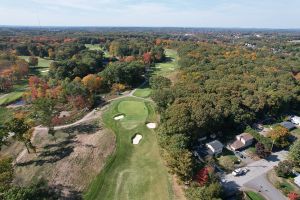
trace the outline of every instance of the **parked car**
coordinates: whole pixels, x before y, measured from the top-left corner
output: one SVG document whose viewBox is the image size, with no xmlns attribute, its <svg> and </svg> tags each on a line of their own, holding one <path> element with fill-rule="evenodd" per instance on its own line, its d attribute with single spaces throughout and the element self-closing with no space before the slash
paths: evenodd
<svg viewBox="0 0 300 200">
<path fill-rule="evenodd" d="M 233 176 L 239 176 L 244 175 L 250 170 L 247 168 L 237 168 L 239 169 L 235 169 L 232 173 Z"/>
</svg>

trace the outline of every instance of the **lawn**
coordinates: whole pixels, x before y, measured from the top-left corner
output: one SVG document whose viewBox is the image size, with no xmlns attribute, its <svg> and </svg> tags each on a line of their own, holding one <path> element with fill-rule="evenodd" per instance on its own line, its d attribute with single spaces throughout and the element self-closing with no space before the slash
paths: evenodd
<svg viewBox="0 0 300 200">
<path fill-rule="evenodd" d="M 140 88 L 136 89 L 136 90 L 133 95 L 137 97 L 146 98 L 150 96 L 152 91 L 150 88 Z"/>
<path fill-rule="evenodd" d="M 23 91 L 13 91 L 15 92 L 11 92 L 1 98 L 0 99 L 0 106 L 5 105 L 7 105 L 19 99 L 23 96 Z"/>
<path fill-rule="evenodd" d="M 149 129 L 145 125 L 145 121 L 156 121 L 157 117 L 155 113 L 154 104 L 133 97 L 129 97 L 113 102 L 109 109 L 104 113 L 103 117 L 105 125 L 110 128 L 115 132 L 117 139 L 117 148 L 115 154 L 111 156 L 105 167 L 90 186 L 85 195 L 85 199 L 108 199 L 106 200 L 120 199 L 124 200 L 128 199 L 132 200 L 149 199 L 172 199 L 173 193 L 167 170 L 160 156 L 159 149 L 155 132 Z M 132 136 L 138 133 L 144 137 L 137 146 L 132 144 Z M 120 113 L 125 114 L 125 118 L 119 121 L 117 121 L 112 118 Z M 131 129 L 123 128 L 129 125 Z"/>
<path fill-rule="evenodd" d="M 251 191 L 246 191 L 248 192 L 245 192 L 247 196 L 247 199 L 250 200 L 265 200 L 265 198 L 261 195 L 255 192 Z"/>
<path fill-rule="evenodd" d="M 31 69 L 31 73 L 32 73 L 36 75 L 43 75 L 43 76 L 48 74 L 49 69 L 50 65 L 53 61 L 54 60 L 46 59 L 38 57 L 38 66 L 29 68 Z M 27 61 L 28 61 L 30 56 L 18 56 L 21 58 Z"/>
<path fill-rule="evenodd" d="M 166 76 L 175 71 L 178 67 L 178 58 L 176 50 L 168 49 L 166 49 L 165 52 L 166 52 L 166 56 L 168 60 L 167 62 L 161 63 L 157 63 L 155 66 L 154 73 L 155 75 L 159 75 Z"/>
<path fill-rule="evenodd" d="M 96 44 L 92 45 L 94 44 L 85 44 L 85 47 L 89 49 L 90 50 L 99 51 L 99 50 L 104 52 L 104 57 L 110 57 L 109 52 L 108 51 L 104 51 L 102 47 L 100 45 Z"/>
</svg>

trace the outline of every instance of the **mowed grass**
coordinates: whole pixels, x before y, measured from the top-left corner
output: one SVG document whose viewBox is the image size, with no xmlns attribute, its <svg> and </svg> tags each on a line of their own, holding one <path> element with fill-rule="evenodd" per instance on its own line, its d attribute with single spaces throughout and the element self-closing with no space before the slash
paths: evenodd
<svg viewBox="0 0 300 200">
<path fill-rule="evenodd" d="M 255 192 L 251 191 L 247 191 L 246 193 L 247 197 L 248 200 L 265 200 L 265 198 L 261 195 Z"/>
<path fill-rule="evenodd" d="M 157 75 L 166 76 L 175 71 L 178 67 L 178 56 L 176 50 L 170 49 L 166 49 L 165 51 L 167 59 L 167 61 L 163 63 L 158 63 L 155 65 L 154 74 L 155 75 Z"/>
<path fill-rule="evenodd" d="M 136 127 L 140 124 L 145 122 L 148 116 L 148 109 L 145 104 L 144 102 L 128 101 L 123 101 L 118 104 L 118 111 L 125 114 L 125 118 L 119 121 L 124 129 L 132 129 Z"/>
<path fill-rule="evenodd" d="M 23 96 L 23 92 L 21 91 L 14 91 L 16 92 L 11 92 L 6 95 L 5 96 L 0 98 L 0 106 L 5 105 L 7 105 L 19 99 Z"/>
<path fill-rule="evenodd" d="M 157 120 L 153 104 L 133 97 L 129 97 L 114 102 L 104 114 L 103 118 L 106 126 L 112 129 L 116 133 L 117 146 L 115 154 L 111 156 L 105 167 L 92 183 L 86 193 L 84 197 L 89 200 L 101 199 L 110 200 L 154 200 L 163 200 L 172 199 L 172 189 L 166 167 L 164 165 L 160 156 L 159 149 L 155 133 L 153 130 L 148 129 L 145 125 L 145 121 L 153 121 Z M 143 137 L 138 145 L 132 145 L 132 137 L 137 133 L 141 134 Z M 126 117 L 118 122 L 112 118 L 119 113 L 124 113 Z M 125 125 L 133 126 L 135 122 L 135 128 L 131 129 L 124 128 Z M 129 117 L 131 119 L 125 119 Z"/>
<path fill-rule="evenodd" d="M 43 75 L 43 76 L 48 74 L 49 69 L 50 65 L 53 61 L 54 60 L 46 59 L 38 57 L 38 66 L 31 67 L 31 70 L 33 74 L 39 75 Z M 21 58 L 27 61 L 28 62 L 30 56 L 18 56 Z"/>
<path fill-rule="evenodd" d="M 90 50 L 99 51 L 99 50 L 104 52 L 104 57 L 110 57 L 109 52 L 108 51 L 104 51 L 102 47 L 98 44 L 84 44 L 86 45 L 84 46 Z"/>
<path fill-rule="evenodd" d="M 150 96 L 152 91 L 150 88 L 139 88 L 132 94 L 137 97 L 146 98 Z"/>
</svg>

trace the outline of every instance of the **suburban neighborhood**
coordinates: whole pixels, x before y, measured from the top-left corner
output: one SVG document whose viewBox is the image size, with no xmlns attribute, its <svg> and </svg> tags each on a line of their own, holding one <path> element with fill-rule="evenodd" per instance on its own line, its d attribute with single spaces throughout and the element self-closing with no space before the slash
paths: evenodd
<svg viewBox="0 0 300 200">
<path fill-rule="evenodd" d="M 256 152 L 249 152 L 249 149 L 255 149 L 255 146 L 260 140 L 255 138 L 255 134 L 250 133 L 257 132 L 261 137 L 270 138 L 271 136 L 269 135 L 273 128 L 279 126 L 284 128 L 289 132 L 286 136 L 291 141 L 290 145 L 297 140 L 298 142 L 300 138 L 300 117 L 296 116 L 289 116 L 286 121 L 270 124 L 269 121 L 266 125 L 262 123 L 257 123 L 253 124 L 251 132 L 246 132 L 236 135 L 235 139 L 230 143 L 226 144 L 222 144 L 219 140 L 216 139 L 206 143 L 205 146 L 200 145 L 200 150 L 199 148 L 193 153 L 202 161 L 203 156 L 213 156 L 217 158 L 228 153 L 223 153 L 230 151 L 232 155 L 236 157 L 235 167 L 232 171 L 220 170 L 225 167 L 220 166 L 216 166 L 216 170 L 220 175 L 222 184 L 225 188 L 227 197 L 234 196 L 236 192 L 240 190 L 247 191 L 253 191 L 257 192 L 267 199 L 286 200 L 287 192 L 300 192 L 300 173 L 299 169 L 289 169 L 292 173 L 290 178 L 283 180 L 288 185 L 286 190 L 281 184 L 280 182 L 273 182 L 268 178 L 270 171 L 274 170 L 278 164 L 288 160 L 288 148 L 278 149 L 275 150 L 264 157 L 260 157 L 259 155 L 252 155 Z M 207 141 L 207 138 L 203 138 L 199 141 L 203 142 Z"/>
</svg>

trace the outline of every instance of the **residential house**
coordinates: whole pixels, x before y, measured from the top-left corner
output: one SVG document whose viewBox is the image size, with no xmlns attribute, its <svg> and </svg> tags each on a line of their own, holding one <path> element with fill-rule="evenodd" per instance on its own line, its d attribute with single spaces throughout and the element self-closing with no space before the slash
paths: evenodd
<svg viewBox="0 0 300 200">
<path fill-rule="evenodd" d="M 300 125 L 300 117 L 298 116 L 293 116 L 292 118 L 291 116 L 291 121 L 293 124 Z"/>
<path fill-rule="evenodd" d="M 285 122 L 281 122 L 280 125 L 288 129 L 289 131 L 295 129 L 296 127 L 292 122 L 284 121 Z"/>
<path fill-rule="evenodd" d="M 223 148 L 224 146 L 220 141 L 216 140 L 215 140 L 211 142 L 206 144 L 206 146 L 209 150 L 209 154 L 213 155 L 217 155 L 221 153 L 222 153 Z"/>
<path fill-rule="evenodd" d="M 236 136 L 236 140 L 230 145 L 230 148 L 235 151 L 246 148 L 247 147 L 251 145 L 252 145 L 252 144 L 254 140 L 253 136 L 249 133 L 243 133 L 241 134 Z"/>
<path fill-rule="evenodd" d="M 294 178 L 294 180 L 295 184 L 299 186 L 300 188 L 300 175 L 298 175 L 298 176 Z"/>
</svg>

